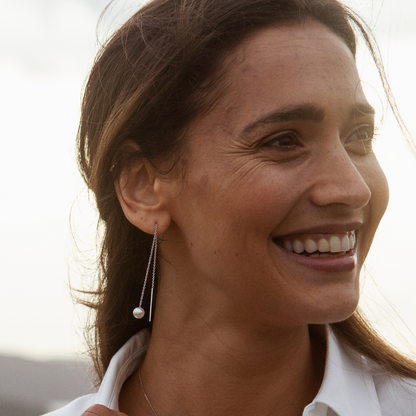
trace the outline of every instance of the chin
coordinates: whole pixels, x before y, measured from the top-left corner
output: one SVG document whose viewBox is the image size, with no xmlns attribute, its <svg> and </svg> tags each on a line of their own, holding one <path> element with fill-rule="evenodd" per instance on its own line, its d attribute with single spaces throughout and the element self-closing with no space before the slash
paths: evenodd
<svg viewBox="0 0 416 416">
<path fill-rule="evenodd" d="M 330 324 L 343 321 L 350 317 L 355 311 L 357 309 L 359 301 L 359 293 L 349 296 L 335 297 L 330 297 L 332 298 L 321 302 L 319 308 L 317 308 L 313 311 L 311 311 L 308 321 L 309 324 Z"/>
</svg>

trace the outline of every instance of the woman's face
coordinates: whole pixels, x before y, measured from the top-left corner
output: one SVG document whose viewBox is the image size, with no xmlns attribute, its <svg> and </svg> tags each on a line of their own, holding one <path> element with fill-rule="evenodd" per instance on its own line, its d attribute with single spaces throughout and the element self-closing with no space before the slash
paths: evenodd
<svg viewBox="0 0 416 416">
<path fill-rule="evenodd" d="M 192 125 L 189 134 L 189 148 L 185 177 L 173 193 L 169 203 L 172 221 L 160 249 L 166 248 L 167 260 L 178 270 L 186 270 L 187 284 L 194 297 L 199 295 L 198 306 L 223 309 L 223 313 L 243 319 L 283 325 L 335 322 L 346 318 L 355 310 L 359 296 L 359 274 L 377 227 L 388 203 L 388 186 L 371 147 L 374 125 L 374 114 L 363 93 L 352 54 L 342 40 L 321 24 L 312 22 L 307 24 L 265 29 L 241 45 L 227 58 L 223 92 L 216 106 Z"/>
</svg>

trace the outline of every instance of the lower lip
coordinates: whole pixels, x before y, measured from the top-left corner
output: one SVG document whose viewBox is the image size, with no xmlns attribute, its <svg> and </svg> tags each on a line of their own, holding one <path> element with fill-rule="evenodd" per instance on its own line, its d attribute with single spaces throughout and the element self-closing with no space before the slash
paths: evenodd
<svg viewBox="0 0 416 416">
<path fill-rule="evenodd" d="M 309 257 L 296 254 L 276 245 L 283 253 L 293 260 L 307 267 L 318 271 L 327 272 L 343 272 L 350 271 L 354 269 L 356 265 L 357 256 L 356 255 L 356 248 L 350 251 L 343 256 L 339 257 L 317 258 Z"/>
</svg>

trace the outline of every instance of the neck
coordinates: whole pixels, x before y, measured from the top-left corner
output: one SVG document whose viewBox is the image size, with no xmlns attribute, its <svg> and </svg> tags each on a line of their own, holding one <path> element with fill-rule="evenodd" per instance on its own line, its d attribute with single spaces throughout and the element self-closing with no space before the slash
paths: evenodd
<svg viewBox="0 0 416 416">
<path fill-rule="evenodd" d="M 161 273 L 163 277 L 159 282 L 156 308 L 150 345 L 141 371 L 144 388 L 158 416 L 186 415 L 193 416 L 226 416 L 271 415 L 276 413 L 287 416 L 299 416 L 316 395 L 322 380 L 324 364 L 324 347 L 310 333 L 308 325 L 300 325 L 286 319 L 290 311 L 284 310 L 276 314 L 276 308 L 261 307 L 254 310 L 250 306 L 258 306 L 257 297 L 248 295 L 245 299 L 211 284 L 209 279 L 200 278 L 192 268 L 188 270 L 185 264 L 169 266 L 167 262 L 161 262 Z M 121 410 L 130 416 L 154 415 L 141 390 L 138 373 L 125 384 L 120 398 Z"/>
<path fill-rule="evenodd" d="M 178 330 L 178 326 L 170 325 L 168 321 L 155 320 L 150 346 L 142 370 L 143 384 L 158 416 L 167 416 L 176 414 L 205 416 L 214 414 L 224 416 L 234 415 L 275 414 L 278 408 L 279 414 L 290 416 L 301 416 L 304 407 L 312 401 L 318 390 L 322 380 L 324 354 L 317 341 L 309 333 L 308 327 L 287 328 L 271 331 L 253 331 L 228 325 L 224 322 L 216 322 L 216 326 L 206 322 L 191 326 L 189 322 Z M 131 378 L 130 389 L 121 396 L 121 403 L 131 404 L 120 408 L 130 416 L 135 416 L 134 412 L 140 409 L 140 415 L 154 415 L 140 390 L 137 374 Z"/>
</svg>

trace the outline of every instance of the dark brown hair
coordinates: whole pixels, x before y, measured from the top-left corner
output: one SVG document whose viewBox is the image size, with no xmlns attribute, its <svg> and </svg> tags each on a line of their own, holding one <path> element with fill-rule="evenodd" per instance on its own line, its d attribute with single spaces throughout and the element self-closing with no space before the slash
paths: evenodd
<svg viewBox="0 0 416 416">
<path fill-rule="evenodd" d="M 377 49 L 369 30 L 356 14 L 336 0 L 154 0 L 145 6 L 126 22 L 103 46 L 97 57 L 86 85 L 78 137 L 80 170 L 88 186 L 94 193 L 104 230 L 97 278 L 91 290 L 84 293 L 83 303 L 91 307 L 94 312 L 89 332 L 90 350 L 99 379 L 101 379 L 113 355 L 133 334 L 150 325 L 146 320 L 135 320 L 131 313 L 137 303 L 141 289 L 152 238 L 129 223 L 122 212 L 115 190 L 114 181 L 123 169 L 135 158 L 145 158 L 151 161 L 169 160 L 173 169 L 178 164 L 185 150 L 186 127 L 212 105 L 220 77 L 221 58 L 251 34 L 268 26 L 301 23 L 310 20 L 321 22 L 342 39 L 355 57 L 356 51 L 356 36 L 354 30 L 361 34 L 375 61 L 394 111 L 397 114 Z M 389 372 L 416 378 L 416 366 L 385 343 L 358 312 L 345 321 L 332 325 L 337 335 L 355 350 L 379 363 Z M 133 151 L 127 144 L 133 141 L 139 150 Z"/>
</svg>

